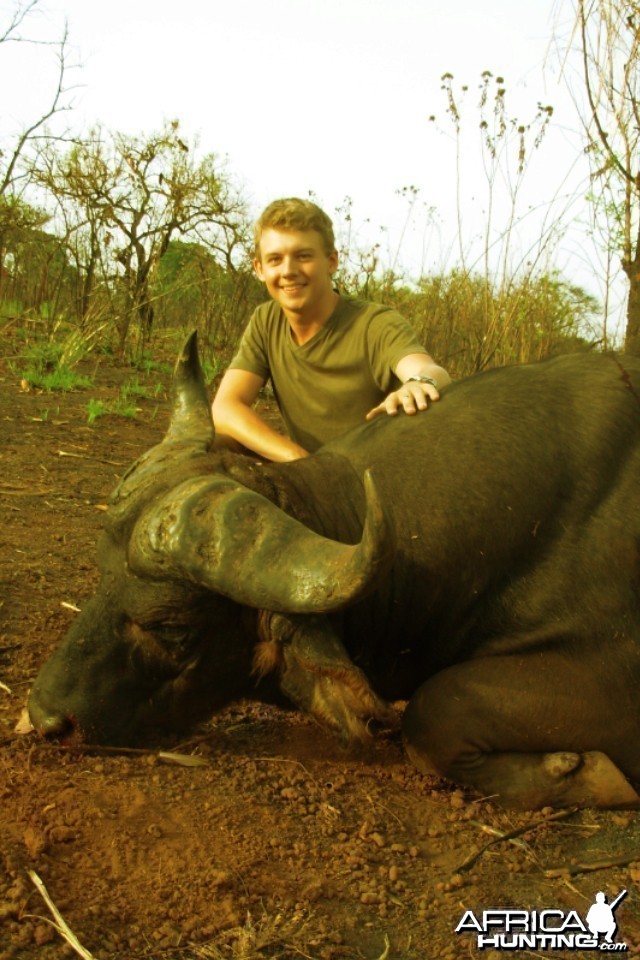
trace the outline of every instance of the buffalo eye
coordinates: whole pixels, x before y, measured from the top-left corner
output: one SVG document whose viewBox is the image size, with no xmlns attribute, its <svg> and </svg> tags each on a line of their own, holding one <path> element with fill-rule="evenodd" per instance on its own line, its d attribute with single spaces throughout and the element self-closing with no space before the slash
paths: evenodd
<svg viewBox="0 0 640 960">
<path fill-rule="evenodd" d="M 127 624 L 125 630 L 125 637 L 146 656 L 164 660 L 179 657 L 183 654 L 189 637 L 189 629 L 185 624 L 166 620 L 156 620 L 142 623 L 131 620 Z"/>
</svg>

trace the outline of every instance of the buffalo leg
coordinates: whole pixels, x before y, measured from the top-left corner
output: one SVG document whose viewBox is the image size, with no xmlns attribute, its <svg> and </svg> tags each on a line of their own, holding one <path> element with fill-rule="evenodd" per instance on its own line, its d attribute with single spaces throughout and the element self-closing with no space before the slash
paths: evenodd
<svg viewBox="0 0 640 960">
<path fill-rule="evenodd" d="M 364 673 L 350 658 L 343 644 L 326 617 L 319 615 L 286 615 L 263 612 L 259 629 L 262 639 L 256 652 L 255 662 L 258 673 L 275 667 L 279 672 L 281 689 L 296 705 L 336 732 L 346 744 L 367 739 L 369 721 L 374 720 L 388 727 L 398 726 L 397 716 L 390 706 L 373 691 Z"/>
<path fill-rule="evenodd" d="M 637 777 L 638 772 L 624 755 L 624 743 L 630 743 L 635 751 L 638 740 L 637 715 L 632 705 L 626 705 L 623 691 L 617 697 L 600 672 L 582 669 L 577 677 L 567 670 L 567 661 L 546 652 L 544 660 L 533 656 L 492 657 L 470 661 L 440 672 L 420 687 L 411 700 L 403 718 L 403 730 L 409 756 L 422 771 L 437 774 L 468 785 L 510 807 L 529 809 L 545 806 L 623 806 L 640 804 L 639 797 L 615 764 L 622 762 L 628 774 Z"/>
</svg>

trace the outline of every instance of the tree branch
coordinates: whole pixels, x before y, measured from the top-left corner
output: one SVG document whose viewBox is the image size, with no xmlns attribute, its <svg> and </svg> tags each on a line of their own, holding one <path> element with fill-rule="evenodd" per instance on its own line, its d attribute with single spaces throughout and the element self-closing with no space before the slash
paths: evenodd
<svg viewBox="0 0 640 960">
<path fill-rule="evenodd" d="M 64 80 L 67 67 L 66 58 L 68 38 L 68 28 L 66 23 L 62 38 L 57 42 L 58 52 L 58 74 L 56 88 L 48 109 L 37 119 L 26 128 L 18 138 L 3 175 L 0 180 L 0 196 L 4 195 L 14 181 L 16 167 L 26 145 L 36 131 L 42 127 L 51 117 L 70 107 L 61 105 L 61 100 L 67 91 L 64 86 Z M 18 11 L 14 17 L 14 22 L 19 24 L 40 0 L 32 0 L 23 11 Z"/>
<path fill-rule="evenodd" d="M 596 103 L 594 99 L 590 73 L 586 25 L 586 17 L 584 7 L 584 0 L 580 0 L 578 7 L 580 21 L 581 43 L 581 48 L 585 85 L 591 113 L 591 117 L 596 127 L 601 145 L 604 152 L 618 172 L 625 179 L 633 183 L 634 179 L 631 173 L 621 162 L 609 143 L 609 138 L 601 123 Z"/>
</svg>

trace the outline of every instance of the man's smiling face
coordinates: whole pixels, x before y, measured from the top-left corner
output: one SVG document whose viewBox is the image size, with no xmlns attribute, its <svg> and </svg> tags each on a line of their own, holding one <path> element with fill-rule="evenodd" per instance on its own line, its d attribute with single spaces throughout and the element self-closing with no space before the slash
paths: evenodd
<svg viewBox="0 0 640 960">
<path fill-rule="evenodd" d="M 268 292 L 287 314 L 310 317 L 327 312 L 327 316 L 331 313 L 334 302 L 332 278 L 338 263 L 337 251 L 327 254 L 320 234 L 314 230 L 300 231 L 294 230 L 288 231 L 268 227 L 262 233 L 260 240 L 260 258 L 253 261 L 257 275 L 266 285 Z"/>
</svg>

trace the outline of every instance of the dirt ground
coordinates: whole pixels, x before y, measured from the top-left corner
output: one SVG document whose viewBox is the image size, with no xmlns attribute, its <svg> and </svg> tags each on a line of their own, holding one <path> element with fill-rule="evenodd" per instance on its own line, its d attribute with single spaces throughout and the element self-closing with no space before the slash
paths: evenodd
<svg viewBox="0 0 640 960">
<path fill-rule="evenodd" d="M 88 364 L 98 383 L 95 390 L 50 394 L 23 391 L 13 363 L 21 344 L 4 333 L 0 371 L 0 501 L 2 540 L 0 636 L 0 960 L 55 960 L 77 954 L 51 923 L 52 915 L 29 875 L 34 870 L 79 943 L 96 958 L 115 960 L 306 958 L 310 960 L 451 960 L 504 954 L 477 948 L 475 938 L 454 932 L 465 911 L 502 907 L 575 910 L 583 917 L 600 889 L 612 900 L 624 888 L 629 893 L 617 911 L 618 939 L 627 943 L 629 956 L 640 956 L 640 813 L 581 811 L 544 823 L 550 812 L 511 814 L 443 782 L 418 774 L 405 758 L 398 738 L 375 739 L 366 757 L 350 757 L 307 717 L 247 703 L 237 704 L 195 731 L 189 742 L 158 744 L 158 749 L 201 759 L 198 766 L 172 762 L 155 752 L 72 751 L 13 731 L 36 671 L 60 640 L 97 581 L 94 553 L 107 495 L 132 460 L 161 437 L 167 422 L 168 376 L 157 398 L 140 400 L 136 419 L 107 416 L 87 425 L 88 398 L 113 399 L 132 370 L 103 361 Z M 518 957 L 594 957 L 598 951 L 523 951 L 506 954 Z M 463 862 L 501 833 L 532 825 L 518 838 L 495 842 L 466 870 Z M 557 867 L 567 872 L 555 878 L 546 873 Z"/>
</svg>

